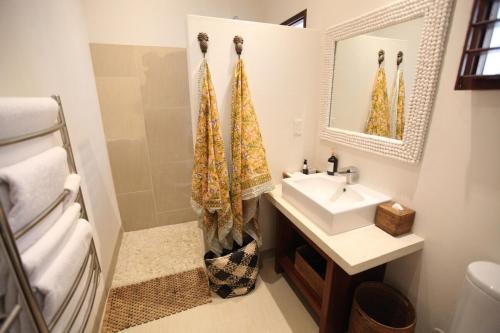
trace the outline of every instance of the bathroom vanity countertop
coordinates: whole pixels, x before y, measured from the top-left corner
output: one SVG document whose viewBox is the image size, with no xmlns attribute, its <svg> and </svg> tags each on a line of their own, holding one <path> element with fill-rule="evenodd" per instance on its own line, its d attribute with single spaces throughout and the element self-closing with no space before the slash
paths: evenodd
<svg viewBox="0 0 500 333">
<path fill-rule="evenodd" d="M 348 274 L 353 275 L 374 267 L 384 264 L 422 249 L 423 247 L 424 239 L 415 234 L 411 233 L 396 237 L 391 236 L 374 225 L 367 226 L 342 233 L 334 235 L 327 234 L 292 205 L 281 196 L 281 185 L 277 185 L 273 191 L 266 193 L 268 200 L 279 210 L 301 231 L 334 261 L 338 265 Z"/>
</svg>

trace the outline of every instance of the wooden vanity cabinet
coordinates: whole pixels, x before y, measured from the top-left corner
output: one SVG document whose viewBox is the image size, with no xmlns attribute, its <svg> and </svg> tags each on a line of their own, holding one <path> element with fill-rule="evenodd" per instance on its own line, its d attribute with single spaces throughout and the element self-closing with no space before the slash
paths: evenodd
<svg viewBox="0 0 500 333">
<path fill-rule="evenodd" d="M 354 275 L 349 275 L 329 257 L 280 212 L 277 210 L 276 233 L 275 272 L 284 274 L 287 280 L 302 297 L 315 315 L 315 319 L 319 321 L 319 333 L 343 333 L 347 331 L 350 313 L 354 291 L 359 284 L 365 281 L 382 281 L 385 273 L 385 264 L 373 268 Z M 295 259 L 297 249 L 305 245 L 310 246 L 326 263 L 326 269 L 323 273 L 324 277 L 321 296 L 317 292 L 318 288 L 314 288 L 305 275 L 296 268 Z"/>
</svg>

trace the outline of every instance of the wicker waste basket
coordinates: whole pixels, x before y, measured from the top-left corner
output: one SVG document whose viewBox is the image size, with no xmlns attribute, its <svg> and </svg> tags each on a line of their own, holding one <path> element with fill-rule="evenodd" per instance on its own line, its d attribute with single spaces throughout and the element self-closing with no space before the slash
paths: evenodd
<svg viewBox="0 0 500 333">
<path fill-rule="evenodd" d="M 257 242 L 247 235 L 243 241 L 243 246 L 239 247 L 235 242 L 232 251 L 225 250 L 222 256 L 217 257 L 214 253 L 210 251 L 205 254 L 204 259 L 210 284 L 211 290 L 223 298 L 227 298 L 245 295 L 254 289 L 259 270 L 259 251 Z"/>
<path fill-rule="evenodd" d="M 349 333 L 412 333 L 415 329 L 416 317 L 414 307 L 407 298 L 395 289 L 385 284 L 378 282 L 366 282 L 359 285 L 355 292 L 349 326 Z"/>
</svg>

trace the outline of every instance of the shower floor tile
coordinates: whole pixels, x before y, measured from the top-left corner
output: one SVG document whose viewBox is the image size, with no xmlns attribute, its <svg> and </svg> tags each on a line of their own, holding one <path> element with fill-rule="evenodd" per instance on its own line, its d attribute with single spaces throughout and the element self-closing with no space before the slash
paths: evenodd
<svg viewBox="0 0 500 333">
<path fill-rule="evenodd" d="M 204 244 L 202 232 L 198 226 L 198 221 L 189 222 L 129 232 L 124 233 L 122 242 L 112 283 L 112 287 L 116 287 L 133 284 L 151 279 L 181 272 L 204 266 L 203 261 Z"/>
</svg>

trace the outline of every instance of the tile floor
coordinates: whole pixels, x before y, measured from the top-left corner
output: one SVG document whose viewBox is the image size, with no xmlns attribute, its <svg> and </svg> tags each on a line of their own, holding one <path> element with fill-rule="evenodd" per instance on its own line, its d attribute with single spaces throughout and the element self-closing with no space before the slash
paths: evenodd
<svg viewBox="0 0 500 333">
<path fill-rule="evenodd" d="M 213 294 L 213 302 L 145 324 L 127 329 L 121 332 L 132 333 L 162 333 L 166 332 L 199 333 L 207 332 L 214 333 L 268 333 L 306 333 L 318 331 L 318 325 L 282 276 L 274 273 L 274 262 L 272 257 L 267 256 L 263 261 L 263 265 L 255 290 L 246 296 L 224 300 Z M 199 265 L 200 256 L 196 253 L 202 248 L 202 240 L 196 222 L 190 222 L 181 224 L 126 233 L 121 248 L 116 273 L 113 284 L 123 285 L 126 281 L 137 280 L 137 273 L 139 278 L 145 278 L 143 271 L 158 273 L 170 271 L 168 274 L 193 265 Z M 159 252 L 154 250 L 157 245 L 162 244 Z M 193 244 L 197 238 L 199 244 Z"/>
</svg>

